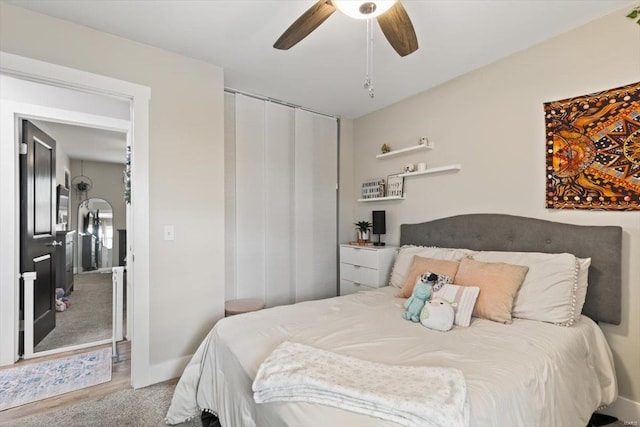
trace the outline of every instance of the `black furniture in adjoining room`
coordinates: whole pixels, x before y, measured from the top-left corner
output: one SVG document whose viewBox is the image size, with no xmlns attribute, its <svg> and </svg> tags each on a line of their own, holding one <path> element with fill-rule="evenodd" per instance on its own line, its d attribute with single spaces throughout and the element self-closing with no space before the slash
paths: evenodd
<svg viewBox="0 0 640 427">
<path fill-rule="evenodd" d="M 67 296 L 73 289 L 73 263 L 74 245 L 75 231 L 56 231 L 56 241 L 60 242 L 63 244 L 56 247 L 56 288 L 63 288 Z"/>
<path fill-rule="evenodd" d="M 119 241 L 118 246 L 118 266 L 126 266 L 126 258 L 127 254 L 126 247 L 126 229 L 118 229 L 118 237 Z"/>
<path fill-rule="evenodd" d="M 84 271 L 94 270 L 97 269 L 97 246 L 96 248 L 97 241 L 96 236 L 92 234 L 86 234 L 82 236 L 82 267 Z"/>
</svg>

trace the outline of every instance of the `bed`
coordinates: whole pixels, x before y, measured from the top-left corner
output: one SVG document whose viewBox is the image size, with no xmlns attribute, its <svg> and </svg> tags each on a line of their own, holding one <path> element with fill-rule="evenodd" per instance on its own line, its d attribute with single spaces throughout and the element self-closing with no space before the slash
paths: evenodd
<svg viewBox="0 0 640 427">
<path fill-rule="evenodd" d="M 617 386 L 611 352 L 597 322 L 620 324 L 621 250 L 622 229 L 614 226 L 581 226 L 500 214 L 469 214 L 401 226 L 401 248 L 394 271 L 398 270 L 401 251 L 436 250 L 440 248 L 463 248 L 479 259 L 500 261 L 506 252 L 517 261 L 530 254 L 572 254 L 576 262 L 575 278 L 580 275 L 578 260 L 591 259 L 588 269 L 588 287 L 581 312 L 571 314 L 575 320 L 564 324 L 519 317 L 506 324 L 474 316 L 468 327 L 456 326 L 448 332 L 435 331 L 403 319 L 404 299 L 397 297 L 399 288 L 391 286 L 345 296 L 272 308 L 223 319 L 218 322 L 200 346 L 178 383 L 166 420 L 170 424 L 180 423 L 205 411 L 218 414 L 222 426 L 382 426 L 417 425 L 390 418 L 382 418 L 312 401 L 277 401 L 255 404 L 252 385 L 264 361 L 284 344 L 294 343 L 311 347 L 347 358 L 398 367 L 440 367 L 461 372 L 465 381 L 465 425 L 481 426 L 528 425 L 586 426 L 593 411 L 617 399 Z M 578 292 L 574 285 L 572 305 Z M 524 283 L 519 292 L 524 294 Z"/>
</svg>

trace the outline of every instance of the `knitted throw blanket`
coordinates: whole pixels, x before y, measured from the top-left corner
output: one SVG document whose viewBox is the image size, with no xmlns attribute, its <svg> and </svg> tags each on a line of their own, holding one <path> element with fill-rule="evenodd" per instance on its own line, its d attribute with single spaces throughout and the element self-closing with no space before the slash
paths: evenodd
<svg viewBox="0 0 640 427">
<path fill-rule="evenodd" d="M 469 426 L 468 405 L 466 401 L 466 385 L 462 372 L 455 368 L 412 366 L 395 366 L 361 360 L 297 343 L 282 342 L 261 365 L 253 384 L 254 400 L 258 403 L 278 401 L 309 402 L 327 405 L 392 421 L 404 426 Z"/>
</svg>

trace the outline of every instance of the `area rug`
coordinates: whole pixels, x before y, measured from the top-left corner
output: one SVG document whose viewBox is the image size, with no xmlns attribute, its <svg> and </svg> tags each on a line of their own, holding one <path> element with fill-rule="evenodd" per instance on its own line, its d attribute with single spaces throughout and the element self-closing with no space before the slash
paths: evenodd
<svg viewBox="0 0 640 427">
<path fill-rule="evenodd" d="M 8 409 L 28 403 L 110 381 L 112 365 L 110 347 L 68 357 L 36 363 L 10 369 L 0 370 L 0 410 Z"/>
</svg>

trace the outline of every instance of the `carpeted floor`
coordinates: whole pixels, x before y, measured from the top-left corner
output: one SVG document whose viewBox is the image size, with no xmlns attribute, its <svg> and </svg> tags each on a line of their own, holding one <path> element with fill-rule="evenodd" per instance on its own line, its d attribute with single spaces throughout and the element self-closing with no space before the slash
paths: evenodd
<svg viewBox="0 0 640 427">
<path fill-rule="evenodd" d="M 153 427 L 166 426 L 164 418 L 170 404 L 177 379 L 136 390 L 130 389 L 119 391 L 95 400 L 87 401 L 32 417 L 12 422 L 11 427 L 28 427 L 63 426 L 67 427 L 110 426 Z M 182 427 L 201 427 L 200 417 L 196 417 L 188 422 L 178 425 Z"/>
<path fill-rule="evenodd" d="M 68 297 L 71 301 L 71 305 L 65 312 L 56 312 L 56 328 L 49 334 L 35 347 L 34 351 L 37 352 L 93 342 L 111 338 L 112 334 L 112 275 L 100 273 L 86 273 L 74 275 L 74 290 Z"/>
<path fill-rule="evenodd" d="M 39 427 L 60 426 L 71 427 L 104 426 L 151 427 L 166 427 L 164 419 L 170 403 L 177 380 L 173 380 L 158 384 L 137 390 L 129 389 L 116 392 L 99 399 L 83 402 L 36 416 L 14 421 L 8 424 L 12 427 Z M 180 427 L 201 427 L 201 418 L 197 417 L 189 421 L 178 425 Z M 626 425 L 621 420 L 608 426 L 619 426 Z"/>
</svg>

